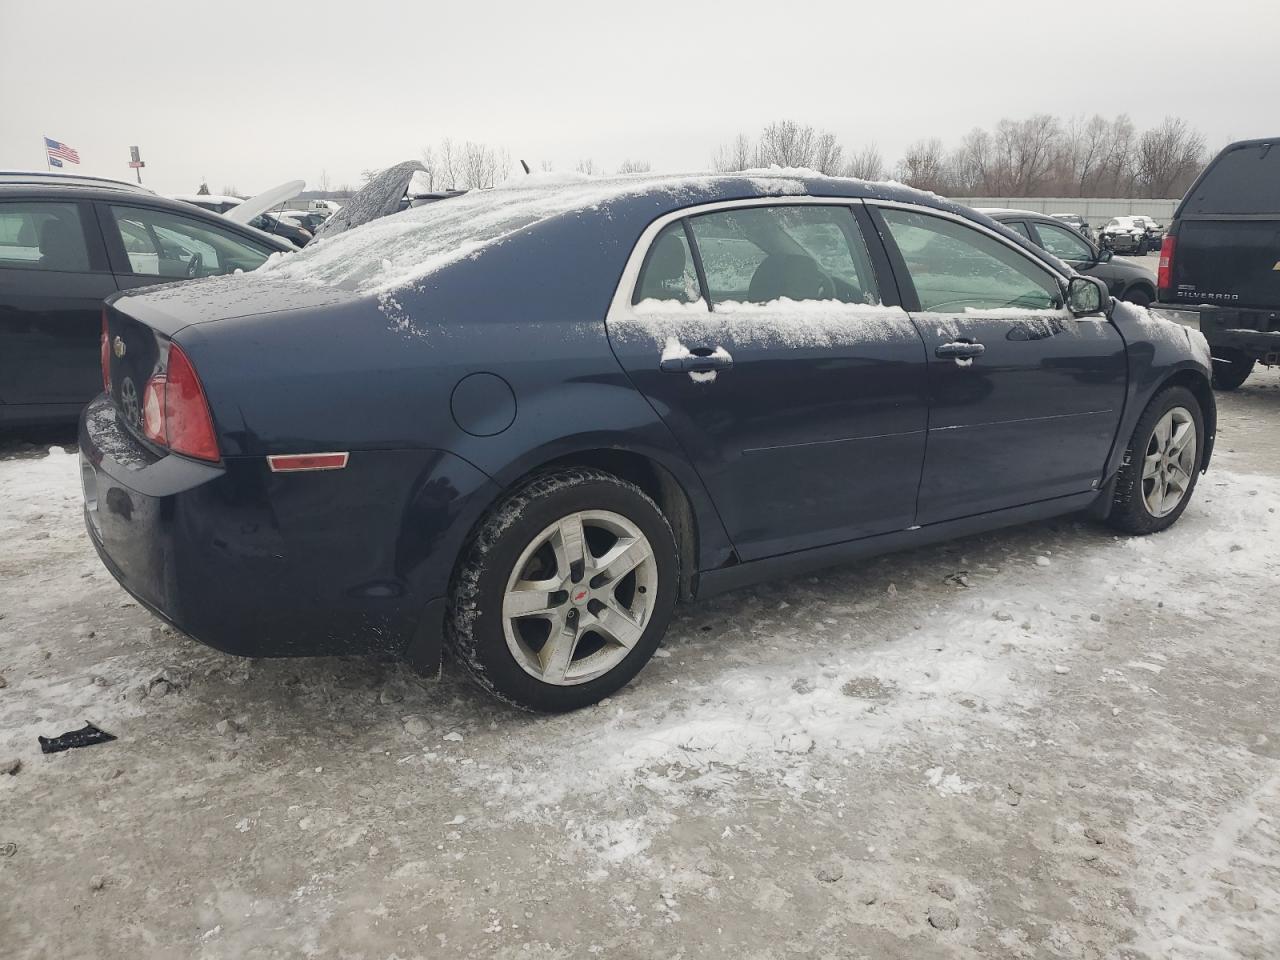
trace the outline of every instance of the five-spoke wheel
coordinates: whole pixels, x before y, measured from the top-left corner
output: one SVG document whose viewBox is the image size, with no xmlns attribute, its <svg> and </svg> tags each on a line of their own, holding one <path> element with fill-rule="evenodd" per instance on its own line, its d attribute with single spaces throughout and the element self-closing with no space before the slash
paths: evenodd
<svg viewBox="0 0 1280 960">
<path fill-rule="evenodd" d="M 1192 478 L 1196 470 L 1196 457 L 1198 449 L 1196 424 L 1189 410 L 1180 405 L 1169 410 L 1158 420 L 1148 443 L 1142 471 L 1142 491 L 1147 508 L 1153 517 L 1162 518 L 1171 513 L 1184 500 L 1192 485 Z"/>
<path fill-rule="evenodd" d="M 638 487 L 606 472 L 587 468 L 568 468 L 537 476 L 509 496 L 479 526 L 454 577 L 448 625 L 450 645 L 480 684 L 506 700 L 531 709 L 561 711 L 591 704 L 627 683 L 652 655 L 667 627 L 678 588 L 678 558 L 672 529 L 656 503 Z"/>
<path fill-rule="evenodd" d="M 1117 476 L 1108 521 L 1116 528 L 1130 534 L 1145 534 L 1163 530 L 1175 522 L 1189 501 L 1203 462 L 1205 435 L 1203 414 L 1196 396 L 1185 386 L 1170 386 L 1159 392 L 1139 418 L 1127 447 L 1124 462 Z"/>
<path fill-rule="evenodd" d="M 534 677 L 551 684 L 577 684 L 599 677 L 620 663 L 635 646 L 648 623 L 658 588 L 656 561 L 648 540 L 636 524 L 620 514 L 601 510 L 575 511 L 545 527 L 526 547 L 514 565 L 503 600 L 503 626 L 508 647 L 519 664 Z"/>
</svg>

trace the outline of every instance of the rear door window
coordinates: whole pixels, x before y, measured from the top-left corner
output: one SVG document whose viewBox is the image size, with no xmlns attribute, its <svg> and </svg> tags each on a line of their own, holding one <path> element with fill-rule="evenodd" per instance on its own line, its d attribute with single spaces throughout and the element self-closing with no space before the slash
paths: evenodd
<svg viewBox="0 0 1280 960">
<path fill-rule="evenodd" d="M 79 207 L 69 203 L 17 201 L 0 203 L 0 267 L 70 272 L 84 272 L 91 269 Z"/>
<path fill-rule="evenodd" d="M 261 265 L 273 251 L 242 238 L 229 230 L 223 230 L 196 220 L 157 209 L 111 205 L 111 217 L 120 235 L 131 274 L 170 278 L 190 278 L 220 275 L 240 270 L 249 271 Z"/>
<path fill-rule="evenodd" d="M 1065 228 L 1039 222 L 1037 228 L 1043 248 L 1064 261 L 1085 262 L 1094 260 L 1092 250 L 1082 238 Z"/>
<path fill-rule="evenodd" d="M 1060 288 L 1054 276 L 1008 245 L 978 230 L 949 219 L 892 208 L 885 208 L 880 211 L 903 258 L 923 311 L 949 313 L 1009 308 L 1042 310 L 1060 308 L 1063 302 Z"/>
<path fill-rule="evenodd" d="M 768 303 L 779 300 L 879 304 L 881 299 L 863 237 L 851 210 L 845 206 L 803 205 L 736 208 L 692 217 L 690 223 L 704 268 L 712 303 Z"/>
</svg>

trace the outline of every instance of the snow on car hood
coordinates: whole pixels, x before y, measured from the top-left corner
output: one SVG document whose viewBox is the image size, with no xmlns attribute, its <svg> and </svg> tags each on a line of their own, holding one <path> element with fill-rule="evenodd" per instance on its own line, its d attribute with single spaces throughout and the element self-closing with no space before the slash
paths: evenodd
<svg viewBox="0 0 1280 960">
<path fill-rule="evenodd" d="M 333 237 L 320 237 L 297 254 L 271 260 L 257 271 L 258 275 L 333 285 L 362 294 L 384 294 L 416 283 L 445 266 L 476 254 L 538 223 L 577 211 L 594 209 L 622 197 L 664 190 L 677 197 L 726 180 L 748 180 L 761 195 L 802 195 L 806 189 L 801 176 L 821 177 L 811 171 L 771 170 L 727 175 L 590 177 L 579 174 L 536 174 L 517 177 L 491 190 L 479 190 L 386 216 Z"/>
</svg>

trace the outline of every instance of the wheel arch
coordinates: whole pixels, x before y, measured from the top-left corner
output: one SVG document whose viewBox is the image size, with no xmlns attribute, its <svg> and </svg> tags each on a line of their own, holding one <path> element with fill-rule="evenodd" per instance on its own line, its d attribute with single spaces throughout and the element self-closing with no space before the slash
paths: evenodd
<svg viewBox="0 0 1280 960">
<path fill-rule="evenodd" d="M 1122 288 L 1120 299 L 1126 299 L 1128 295 L 1134 292 L 1141 291 L 1149 297 L 1148 304 L 1155 303 L 1156 299 L 1156 292 L 1155 287 L 1144 279 L 1138 279 L 1130 282 Z"/>
<path fill-rule="evenodd" d="M 1197 399 L 1205 426 L 1205 436 L 1204 451 L 1201 467 L 1201 473 L 1207 470 L 1216 438 L 1217 416 L 1216 402 L 1210 379 L 1199 369 L 1191 367 L 1184 367 L 1173 372 L 1159 383 L 1152 396 L 1172 386 L 1181 386 L 1187 388 Z"/>
<path fill-rule="evenodd" d="M 586 447 L 547 458 L 531 467 L 526 466 L 520 474 L 508 482 L 504 477 L 503 491 L 484 512 L 485 516 L 513 490 L 525 485 L 534 477 L 560 468 L 589 467 L 601 470 L 637 486 L 658 505 L 670 524 L 675 537 L 679 564 L 680 597 L 687 600 L 695 594 L 700 551 L 703 545 L 701 535 L 705 526 L 684 483 L 666 466 L 654 457 L 629 449 L 594 447 Z M 483 523 L 483 516 L 475 523 Z"/>
</svg>

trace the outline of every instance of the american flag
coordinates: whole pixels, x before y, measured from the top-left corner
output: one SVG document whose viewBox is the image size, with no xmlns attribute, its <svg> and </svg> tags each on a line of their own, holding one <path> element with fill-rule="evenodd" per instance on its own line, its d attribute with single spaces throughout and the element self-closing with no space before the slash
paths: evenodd
<svg viewBox="0 0 1280 960">
<path fill-rule="evenodd" d="M 76 164 L 80 164 L 80 156 L 76 150 L 63 143 L 45 137 L 44 139 L 47 156 L 51 164 L 61 165 L 59 161 L 64 160 Z"/>
</svg>

